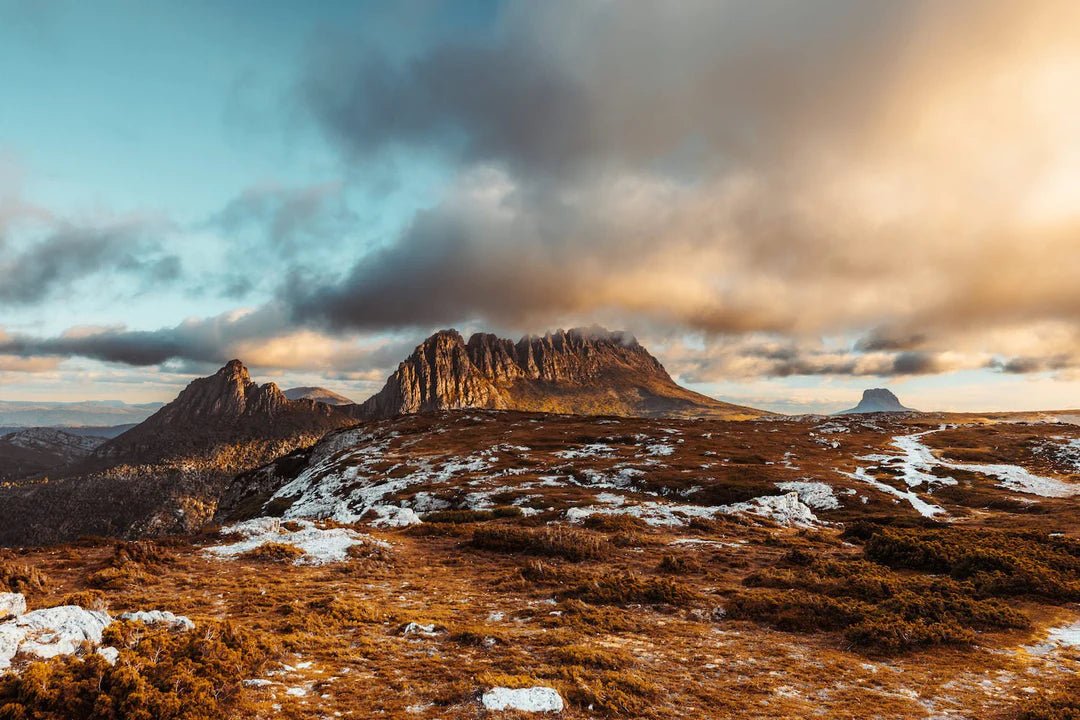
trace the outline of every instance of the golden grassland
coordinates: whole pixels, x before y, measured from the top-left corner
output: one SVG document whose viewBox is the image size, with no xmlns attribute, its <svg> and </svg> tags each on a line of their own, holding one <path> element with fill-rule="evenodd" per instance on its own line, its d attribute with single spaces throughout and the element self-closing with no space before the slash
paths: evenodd
<svg viewBox="0 0 1080 720">
<path fill-rule="evenodd" d="M 501 509 L 437 511 L 423 525 L 393 530 L 358 529 L 390 544 L 354 546 L 346 562 L 321 566 L 293 565 L 299 551 L 288 545 L 267 545 L 233 560 L 210 559 L 201 549 L 230 540 L 218 532 L 129 543 L 90 538 L 69 545 L 0 554 L 0 585 L 26 593 L 32 608 L 71 603 L 113 611 L 160 609 L 190 616 L 198 625 L 192 633 L 169 633 L 121 622 L 110 628 L 107 641 L 123 651 L 115 668 L 95 657 L 39 663 L 0 680 L 0 720 L 18 719 L 411 718 L 516 717 L 513 713 L 485 713 L 477 699 L 488 687 L 554 686 L 566 700 L 565 718 L 904 718 L 965 717 L 1058 720 L 1080 717 L 1080 648 L 1038 649 L 1048 628 L 1077 621 L 1080 596 L 1080 523 L 1075 500 L 1046 500 L 1038 514 L 948 501 L 956 522 L 945 524 L 922 519 L 904 507 L 877 498 L 861 507 L 837 511 L 833 525 L 813 530 L 788 529 L 740 516 L 696 519 L 684 527 L 653 527 L 632 516 L 593 516 L 577 527 Z M 1031 445 L 1014 439 L 1040 430 L 1017 426 L 992 445 L 1009 462 Z M 841 439 L 857 453 L 871 451 L 888 439 L 855 432 Z M 972 430 L 934 438 L 952 449 L 978 447 Z M 778 452 L 728 439 L 731 450 L 770 458 Z M 562 489 L 553 489 L 552 503 L 567 501 Z"/>
</svg>

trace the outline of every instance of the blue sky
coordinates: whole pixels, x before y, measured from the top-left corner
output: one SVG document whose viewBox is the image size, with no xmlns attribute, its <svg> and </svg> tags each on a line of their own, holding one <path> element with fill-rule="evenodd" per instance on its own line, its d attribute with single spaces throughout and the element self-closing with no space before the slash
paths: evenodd
<svg viewBox="0 0 1080 720">
<path fill-rule="evenodd" d="M 594 3 L 21 2 L 0 0 L 0 376 L 0 399 L 168 399 L 188 380 L 238 353 L 259 376 L 285 385 L 321 383 L 362 400 L 429 331 L 448 326 L 516 335 L 596 322 L 633 331 L 681 380 L 709 394 L 783 411 L 832 410 L 852 404 L 863 387 L 888 385 L 910 405 L 932 409 L 1020 409 L 1080 405 L 1076 227 L 1080 146 L 1074 122 L 1077 91 L 1064 69 L 1080 66 L 1067 3 L 959 3 L 947 12 L 930 4 L 851 2 L 669 5 Z M 992 80 L 1016 76 L 1023 94 Z"/>
</svg>

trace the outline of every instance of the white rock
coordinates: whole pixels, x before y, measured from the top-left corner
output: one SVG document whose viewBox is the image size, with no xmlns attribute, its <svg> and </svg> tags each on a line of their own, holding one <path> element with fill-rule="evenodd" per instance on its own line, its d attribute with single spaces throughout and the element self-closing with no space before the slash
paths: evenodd
<svg viewBox="0 0 1080 720">
<path fill-rule="evenodd" d="M 102 657 L 111 665 L 115 665 L 119 658 L 119 651 L 116 647 L 107 646 L 105 647 L 99 647 L 95 653 Z"/>
<path fill-rule="evenodd" d="M 527 712 L 562 712 L 565 703 L 555 688 L 545 687 L 538 687 L 514 689 L 502 687 L 495 687 L 484 693 L 481 699 L 483 706 L 489 710 L 517 710 Z"/>
<path fill-rule="evenodd" d="M 0 625 L 0 670 L 10 667 L 11 661 L 18 653 L 45 659 L 76 652 L 85 641 L 95 645 L 101 644 L 103 630 L 111 624 L 112 619 L 107 613 L 88 610 L 74 606 L 62 606 L 32 611 Z"/>
<path fill-rule="evenodd" d="M 25 598 L 22 594 L 16 593 L 0 593 L 0 620 L 4 620 L 22 615 L 26 612 L 26 603 Z"/>
<path fill-rule="evenodd" d="M 181 631 L 189 631 L 194 629 L 195 625 L 188 617 L 176 615 L 168 611 L 152 610 L 154 611 L 141 611 L 124 613 L 119 616 L 119 620 L 138 622 L 150 625 L 166 625 L 169 629 Z"/>
</svg>

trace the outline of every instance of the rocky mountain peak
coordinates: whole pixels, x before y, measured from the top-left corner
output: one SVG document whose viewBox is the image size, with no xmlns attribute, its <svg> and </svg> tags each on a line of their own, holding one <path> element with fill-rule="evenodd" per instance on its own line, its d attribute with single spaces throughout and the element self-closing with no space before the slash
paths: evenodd
<svg viewBox="0 0 1080 720">
<path fill-rule="evenodd" d="M 355 416 L 366 419 L 459 408 L 517 409 L 586 414 L 656 414 L 694 406 L 725 405 L 677 386 L 663 367 L 631 334 L 593 327 L 553 331 L 541 336 L 530 335 L 514 341 L 488 333 L 474 333 L 466 342 L 459 332 L 450 328 L 431 335 L 401 364 L 380 392 L 354 409 Z"/>
</svg>

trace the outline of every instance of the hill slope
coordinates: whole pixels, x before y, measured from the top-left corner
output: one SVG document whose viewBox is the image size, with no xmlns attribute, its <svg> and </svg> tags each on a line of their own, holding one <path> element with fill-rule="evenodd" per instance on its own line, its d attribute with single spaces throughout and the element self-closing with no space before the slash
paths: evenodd
<svg viewBox="0 0 1080 720">
<path fill-rule="evenodd" d="M 322 403 L 309 400 L 288 400 L 275 384 L 256 385 L 241 362 L 233 360 L 211 377 L 194 380 L 179 396 L 141 424 L 100 446 L 66 477 L 46 483 L 7 488 L 0 491 L 0 544 L 27 544 L 56 541 L 89 534 L 136 536 L 198 529 L 214 515 L 222 488 L 235 474 L 260 465 L 300 447 L 314 443 L 328 431 L 354 424 L 354 419 Z"/>
</svg>

